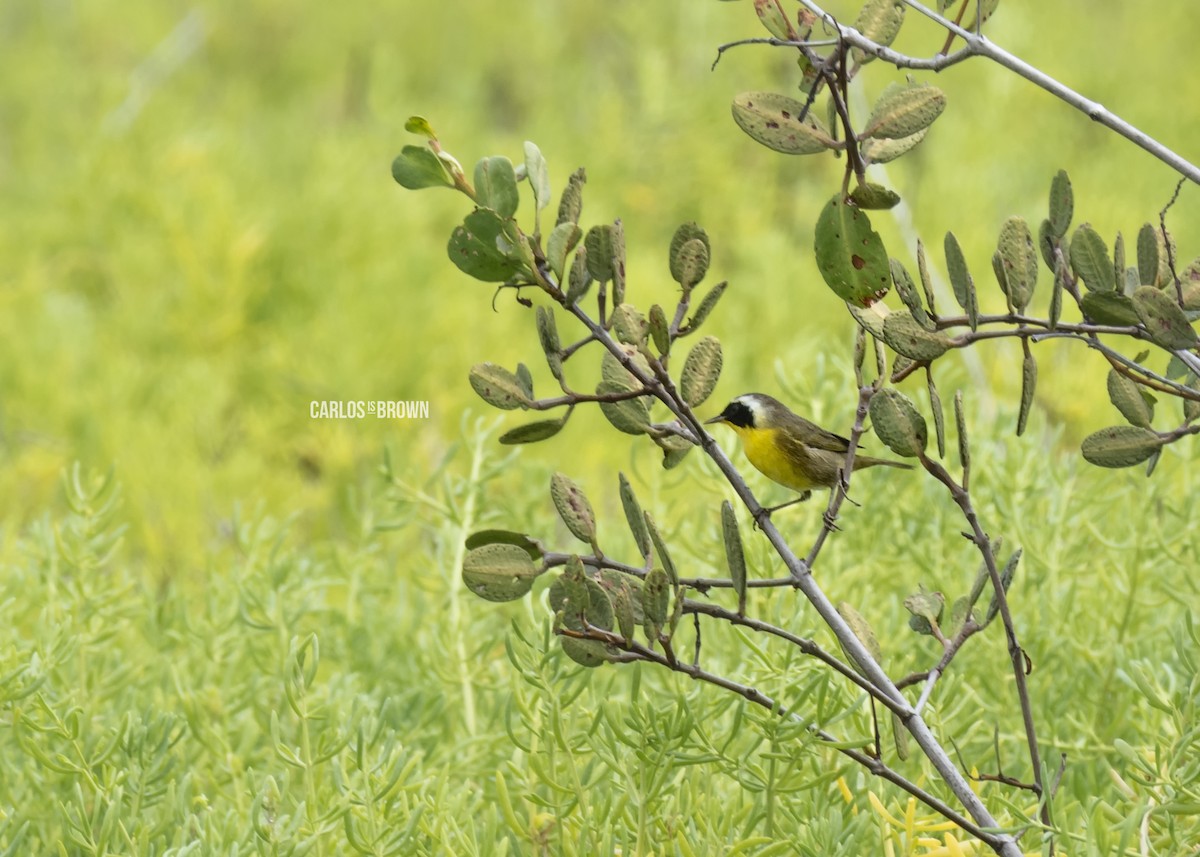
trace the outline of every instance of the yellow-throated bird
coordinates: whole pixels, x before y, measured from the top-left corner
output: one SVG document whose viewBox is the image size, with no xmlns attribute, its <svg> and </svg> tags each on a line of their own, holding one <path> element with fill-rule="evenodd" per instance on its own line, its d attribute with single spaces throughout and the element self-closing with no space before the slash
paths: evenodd
<svg viewBox="0 0 1200 857">
<path fill-rule="evenodd" d="M 746 456 L 755 468 L 774 481 L 802 493 L 797 502 L 806 499 L 814 488 L 832 488 L 837 482 L 849 448 L 849 440 L 826 430 L 792 412 L 774 397 L 760 393 L 748 393 L 733 399 L 717 417 L 707 420 L 706 424 L 727 423 L 741 438 Z M 909 464 L 856 454 L 853 465 L 854 471 L 879 465 L 912 470 Z M 765 510 L 769 513 L 792 503 L 785 503 Z"/>
</svg>

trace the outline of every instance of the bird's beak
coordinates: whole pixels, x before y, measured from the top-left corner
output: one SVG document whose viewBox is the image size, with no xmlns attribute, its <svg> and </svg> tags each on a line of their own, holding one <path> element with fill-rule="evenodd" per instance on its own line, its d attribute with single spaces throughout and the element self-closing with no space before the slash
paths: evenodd
<svg viewBox="0 0 1200 857">
<path fill-rule="evenodd" d="M 726 420 L 724 413 L 722 413 L 714 417 L 704 421 L 704 424 L 707 425 L 725 422 Z"/>
</svg>

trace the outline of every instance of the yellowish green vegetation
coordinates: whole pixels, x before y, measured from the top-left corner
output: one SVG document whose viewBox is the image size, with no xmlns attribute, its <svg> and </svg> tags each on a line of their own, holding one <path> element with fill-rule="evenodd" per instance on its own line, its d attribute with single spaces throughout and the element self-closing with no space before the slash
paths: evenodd
<svg viewBox="0 0 1200 857">
<path fill-rule="evenodd" d="M 631 286 L 645 303 L 671 297 L 665 246 L 680 221 L 699 220 L 713 237 L 713 276 L 732 283 L 710 328 L 725 342 L 726 371 L 712 402 L 760 388 L 834 428 L 852 421 L 851 320 L 820 283 L 811 256 L 813 221 L 840 176 L 840 162 L 780 157 L 751 142 L 728 118 L 733 93 L 792 86 L 791 58 L 743 47 L 709 71 L 717 43 L 761 33 L 749 4 L 712 2 L 295 4 L 271 0 L 186 6 L 132 0 L 121 4 L 14 3 L 0 13 L 0 518 L 0 853 L 137 854 L 718 854 L 816 854 L 923 853 L 916 835 L 944 836 L 917 818 L 907 831 L 883 820 L 907 811 L 897 793 L 804 747 L 805 737 L 713 691 L 644 670 L 581 671 L 561 656 L 540 603 L 488 608 L 462 591 L 458 573 L 463 534 L 488 524 L 526 530 L 567 549 L 545 487 L 557 468 L 586 484 L 612 551 L 633 550 L 618 524 L 616 468 L 625 469 L 696 575 L 717 574 L 719 483 L 699 460 L 663 475 L 656 451 L 614 434 L 597 413 L 580 413 L 564 435 L 507 459 L 465 377 L 475 362 L 534 363 L 533 313 L 455 271 L 444 252 L 463 200 L 447 192 L 402 193 L 387 174 L 410 114 L 425 114 L 463 162 L 538 142 L 559 188 L 576 165 L 588 168 L 583 222 L 625 221 Z M 1057 817 L 1070 854 L 1136 853 L 1143 834 L 1164 855 L 1200 838 L 1195 631 L 1197 532 L 1189 523 L 1194 443 L 1171 446 L 1152 477 L 1091 469 L 1078 460 L 1078 438 L 1113 421 L 1097 356 L 1065 348 L 1045 363 L 1029 434 L 1014 440 L 1017 346 L 997 344 L 957 371 L 977 426 L 976 502 L 1024 560 L 1014 592 L 1047 758 L 1068 755 Z M 953 227 L 981 280 L 1004 217 L 1040 218 L 1053 172 L 1070 168 L 1080 219 L 1129 238 L 1167 202 L 1176 179 L 1165 166 L 998 68 L 969 62 L 938 77 L 950 106 L 922 147 L 888 173 L 911 210 L 912 225 L 874 218 L 892 253 L 908 262 L 916 229 L 933 246 Z M 1200 84 L 1188 7 L 1081 1 L 1001 7 L 990 36 L 1188 155 Z M 959 593 L 975 573 L 944 497 L 916 476 L 871 473 L 818 570 L 833 595 L 870 613 L 896 673 L 928 667 L 937 653 L 914 650 L 900 599 L 919 584 Z M 995 725 L 1007 773 L 1027 779 L 1007 686 L 968 690 L 948 676 L 937 714 L 971 766 L 992 771 Z M 861 699 L 765 646 L 761 660 L 722 666 L 859 741 L 871 731 Z M 430 420 L 312 420 L 312 400 L 429 400 Z M 1200 253 L 1200 204 L 1188 186 L 1170 219 L 1185 261 Z M 1005 656 L 997 634 L 964 653 L 955 669 L 982 672 Z M 794 595 L 772 595 L 769 619 L 812 632 Z M 820 525 L 813 505 L 787 511 L 787 532 L 806 545 Z M 914 20 L 898 47 L 928 55 L 942 37 Z M 751 574 L 776 575 L 765 548 L 750 538 Z M 982 785 L 998 804 L 1025 796 Z M 733 639 L 706 641 L 712 652 L 740 650 Z M 854 4 L 828 4 L 849 20 Z"/>
</svg>

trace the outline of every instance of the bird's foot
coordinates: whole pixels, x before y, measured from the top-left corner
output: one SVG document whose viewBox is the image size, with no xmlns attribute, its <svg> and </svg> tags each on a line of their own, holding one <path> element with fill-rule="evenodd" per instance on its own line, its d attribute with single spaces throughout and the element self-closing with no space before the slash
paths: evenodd
<svg viewBox="0 0 1200 857">
<path fill-rule="evenodd" d="M 790 506 L 806 501 L 811 498 L 812 494 L 811 490 L 805 490 L 796 498 L 787 502 L 773 506 L 760 508 L 754 516 L 754 529 L 760 529 L 763 520 L 769 518 L 773 513 Z"/>
<path fill-rule="evenodd" d="M 837 525 L 835 516 L 827 508 L 823 514 L 822 518 L 825 528 L 832 532 L 840 532 L 841 528 Z"/>
</svg>

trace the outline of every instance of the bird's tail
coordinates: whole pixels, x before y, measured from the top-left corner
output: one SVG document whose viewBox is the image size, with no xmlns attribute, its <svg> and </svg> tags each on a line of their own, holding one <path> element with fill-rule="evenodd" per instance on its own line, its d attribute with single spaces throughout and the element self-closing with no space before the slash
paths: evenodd
<svg viewBox="0 0 1200 857">
<path fill-rule="evenodd" d="M 876 466 L 885 466 L 908 470 L 912 470 L 913 466 L 909 464 L 892 460 L 883 459 L 866 456 L 856 456 L 854 467 L 855 470 Z"/>
</svg>

